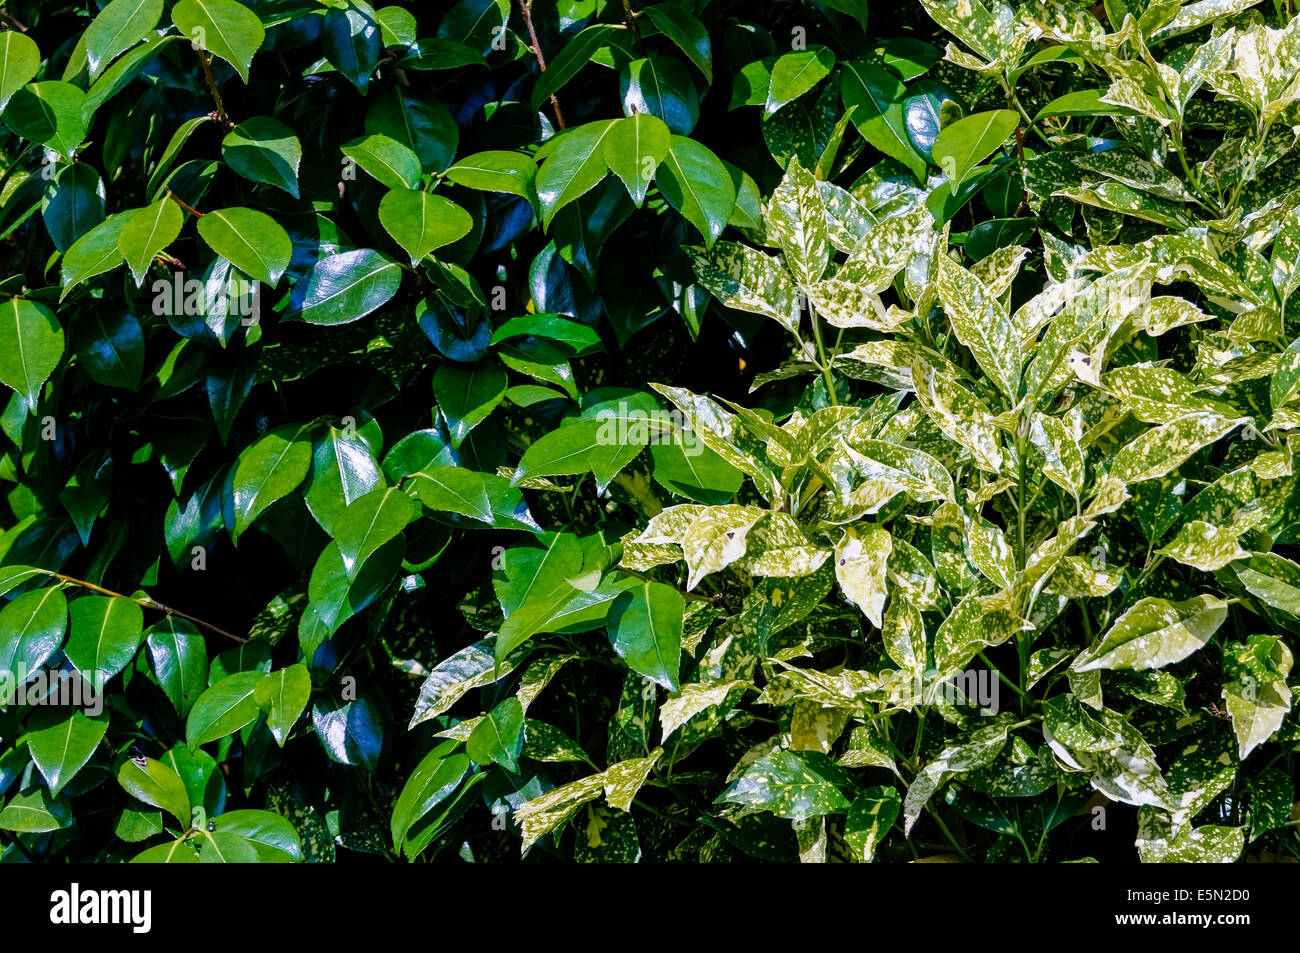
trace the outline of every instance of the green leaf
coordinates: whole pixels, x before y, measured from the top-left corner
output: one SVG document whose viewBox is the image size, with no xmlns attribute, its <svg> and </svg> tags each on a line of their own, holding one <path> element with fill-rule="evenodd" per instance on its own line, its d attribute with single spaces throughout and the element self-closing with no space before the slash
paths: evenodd
<svg viewBox="0 0 1300 953">
<path fill-rule="evenodd" d="M 542 225 L 546 228 L 560 209 L 596 186 L 604 177 L 608 170 L 604 149 L 605 140 L 615 127 L 617 120 L 602 120 L 584 124 L 569 130 L 548 141 L 537 156 L 544 161 L 536 178 L 537 195 L 543 211 Z"/>
<path fill-rule="evenodd" d="M 249 208 L 236 207 L 208 212 L 198 220 L 197 227 L 199 234 L 215 252 L 225 258 L 251 278 L 273 286 L 278 284 L 292 257 L 293 244 L 285 230 L 269 215 Z"/>
<path fill-rule="evenodd" d="M 46 588 L 22 594 L 5 604 L 0 611 L 0 673 L 8 672 L 15 676 L 21 671 L 33 674 L 62 647 L 68 624 L 67 601 L 60 588 Z"/>
<path fill-rule="evenodd" d="M 599 492 L 603 491 L 619 472 L 631 462 L 657 431 L 654 422 L 648 422 L 645 418 L 608 416 L 597 420 L 583 420 L 565 424 L 543 435 L 526 449 L 519 462 L 514 478 L 516 484 L 527 478 L 594 472 Z"/>
<path fill-rule="evenodd" d="M 686 68 L 676 58 L 653 56 L 634 60 L 627 64 L 620 78 L 620 88 L 624 115 L 648 114 L 661 119 L 674 134 L 687 135 L 693 130 L 699 118 L 699 95 Z"/>
<path fill-rule="evenodd" d="M 784 262 L 801 286 L 806 288 L 820 280 L 827 266 L 830 248 L 826 229 L 827 211 L 815 178 L 800 163 L 795 155 L 790 160 L 781 183 L 773 194 L 767 209 L 766 222 L 769 235 L 775 238 L 784 253 Z"/>
<path fill-rule="evenodd" d="M 481 766 L 495 763 L 514 774 L 519 771 L 518 760 L 524 744 L 524 711 L 518 698 L 510 697 L 501 702 L 476 725 L 466 742 L 466 752 L 475 763 Z"/>
<path fill-rule="evenodd" d="M 326 436 L 315 444 L 312 454 L 311 474 L 305 488 L 304 497 L 308 508 L 323 530 L 332 536 L 336 535 L 338 523 L 348 506 L 380 485 L 382 481 L 380 469 L 368 444 L 356 433 L 330 426 Z"/>
<path fill-rule="evenodd" d="M 494 654 L 498 661 L 505 659 L 514 649 L 548 626 L 549 622 L 577 592 L 570 580 L 579 577 L 583 567 L 583 549 L 572 534 L 555 533 L 544 548 L 512 548 L 505 553 L 504 581 L 496 587 L 506 619 L 499 629 Z"/>
<path fill-rule="evenodd" d="M 341 152 L 388 189 L 414 189 L 419 186 L 422 176 L 422 166 L 419 158 L 409 147 L 386 135 L 374 134 L 355 139 L 341 146 Z"/>
<path fill-rule="evenodd" d="M 27 85 L 12 93 L 2 116 L 5 125 L 23 138 L 45 145 L 71 159 L 86 136 L 87 129 L 83 113 L 86 97 L 82 90 L 70 83 L 54 80 L 48 80 Z"/>
<path fill-rule="evenodd" d="M 77 163 L 64 168 L 55 180 L 54 187 L 48 194 L 41 215 L 55 247 L 66 252 L 81 237 L 104 220 L 105 195 L 103 183 L 97 172 L 87 164 Z"/>
<path fill-rule="evenodd" d="M 119 597 L 85 596 L 73 601 L 69 607 L 70 631 L 65 650 L 66 657 L 92 685 L 100 688 L 130 662 L 143 641 L 143 613 L 141 607 L 130 599 Z"/>
<path fill-rule="evenodd" d="M 810 90 L 829 74 L 836 61 L 834 53 L 825 46 L 815 45 L 807 49 L 785 54 L 778 58 L 772 68 L 764 112 L 770 116 L 786 104 L 795 100 Z"/>
<path fill-rule="evenodd" d="M 904 107 L 907 91 L 899 79 L 885 67 L 867 58 L 845 64 L 841 79 L 841 93 L 845 108 L 853 108 L 852 121 L 865 140 L 886 155 L 903 163 L 921 183 L 926 180 L 926 161 L 915 149 L 908 135 Z"/>
<path fill-rule="evenodd" d="M 490 359 L 472 365 L 462 366 L 451 363 L 441 363 L 434 375 L 433 389 L 440 409 L 447 420 L 453 447 L 459 447 L 472 429 L 488 417 L 504 398 L 508 385 L 507 373 L 496 360 Z"/>
<path fill-rule="evenodd" d="M 617 121 L 604 140 L 603 147 L 606 164 L 623 182 L 636 207 L 641 207 L 655 171 L 668 154 L 671 136 L 669 129 L 659 118 L 648 114 L 637 114 Z"/>
<path fill-rule="evenodd" d="M 418 26 L 415 16 L 400 6 L 392 5 L 375 10 L 375 19 L 380 28 L 382 40 L 385 47 L 406 48 L 416 43 Z"/>
<path fill-rule="evenodd" d="M 612 25 L 598 23 L 585 28 L 567 42 L 561 51 L 551 60 L 540 74 L 532 94 L 532 109 L 536 110 L 593 59 L 617 32 Z"/>
<path fill-rule="evenodd" d="M 837 785 L 839 770 L 824 758 L 816 755 L 779 749 L 757 759 L 718 797 L 717 801 L 742 805 L 747 808 L 763 810 L 783 818 L 800 821 L 829 814 L 843 814 L 850 806 L 850 801 L 842 794 Z"/>
<path fill-rule="evenodd" d="M 225 60 L 235 68 L 245 83 L 249 82 L 249 70 L 253 57 L 265 39 L 265 32 L 259 18 L 252 10 L 235 0 L 179 0 L 172 9 L 172 19 L 182 34 L 203 49 Z"/>
<path fill-rule="evenodd" d="M 713 84 L 711 48 L 708 32 L 700 21 L 676 2 L 654 3 L 641 11 L 658 30 L 672 41 L 703 74 L 707 83 Z"/>
<path fill-rule="evenodd" d="M 437 33 L 439 37 L 454 40 L 468 45 L 483 53 L 488 51 L 500 28 L 506 24 L 510 11 L 509 0 L 462 0 L 449 9 L 440 22 Z"/>
<path fill-rule="evenodd" d="M 153 758 L 143 758 L 138 761 L 129 759 L 123 762 L 117 773 L 117 780 L 124 790 L 138 800 L 166 811 L 178 820 L 183 827 L 188 827 L 191 819 L 189 794 L 181 777 L 170 767 Z"/>
<path fill-rule="evenodd" d="M 230 844 L 240 844 L 239 859 L 260 863 L 300 862 L 303 858 L 301 842 L 298 833 L 287 819 L 270 811 L 256 810 L 236 810 L 226 812 L 212 820 L 214 831 L 208 834 L 208 841 L 201 850 L 201 859 L 206 862 L 212 859 L 209 855 L 215 846 L 226 850 Z"/>
<path fill-rule="evenodd" d="M 25 86 L 40 70 L 41 55 L 37 44 L 25 34 L 15 30 L 6 30 L 0 33 L 0 111 L 5 108 L 14 94 Z"/>
<path fill-rule="evenodd" d="M 118 213 L 110 216 L 80 237 L 64 255 L 61 268 L 63 288 L 59 298 L 61 302 L 78 285 L 88 279 L 112 269 L 123 263 L 124 259 L 118 245 L 118 233 L 127 213 Z"/>
<path fill-rule="evenodd" d="M 400 565 L 405 551 L 404 537 L 396 537 L 378 549 L 360 566 L 354 579 L 349 580 L 337 542 L 332 541 L 323 549 L 314 566 L 308 585 L 309 605 L 299 620 L 298 630 L 299 643 L 305 657 L 312 658 L 322 642 L 334 634 L 342 624 L 367 607 L 387 589 Z M 331 723 L 336 723 L 341 716 L 334 714 L 321 715 Z M 345 746 L 336 750 L 340 752 L 347 750 Z"/>
<path fill-rule="evenodd" d="M 712 246 L 726 225 L 734 209 L 736 197 L 735 186 L 727 169 L 712 151 L 689 138 L 673 134 L 667 156 L 661 166 L 656 180 L 660 191 L 668 202 L 702 233 L 706 247 Z"/>
<path fill-rule="evenodd" d="M 0 317 L 0 381 L 14 390 L 35 409 L 42 386 L 58 366 L 64 351 L 64 333 L 54 313 L 43 305 L 23 298 L 13 297 L 3 307 L 3 313 Z"/>
<path fill-rule="evenodd" d="M 679 689 L 678 674 L 680 667 L 682 624 L 685 600 L 681 593 L 669 586 L 643 579 L 636 588 L 624 592 L 617 597 L 611 612 L 609 635 L 614 649 L 632 670 L 674 692 Z"/>
<path fill-rule="evenodd" d="M 232 481 L 234 518 L 232 535 L 236 539 L 272 504 L 297 488 L 307 476 L 312 457 L 311 442 L 304 436 L 310 425 L 297 426 L 289 425 L 269 432 L 242 452 L 236 465 Z"/>
<path fill-rule="evenodd" d="M 205 639 L 194 624 L 174 616 L 169 616 L 147 629 L 146 643 L 158 682 L 180 716 L 185 717 L 207 686 L 208 658 Z"/>
<path fill-rule="evenodd" d="M 495 150 L 471 154 L 445 170 L 444 176 L 453 183 L 478 190 L 501 192 L 517 195 L 527 199 L 532 206 L 537 204 L 538 199 L 534 185 L 537 169 L 535 162 L 527 156 L 517 152 Z"/>
<path fill-rule="evenodd" d="M 300 663 L 279 669 L 264 676 L 256 685 L 255 696 L 258 705 L 267 715 L 267 726 L 279 746 L 283 747 L 293 726 L 305 709 L 310 696 L 312 687 L 310 675 L 306 666 Z"/>
<path fill-rule="evenodd" d="M 178 205 L 167 196 L 147 207 L 133 210 L 126 213 L 119 223 L 118 248 L 131 269 L 137 285 L 141 284 L 155 257 L 178 237 L 184 222 L 184 214 Z"/>
<path fill-rule="evenodd" d="M 943 127 L 935 140 L 932 153 L 935 162 L 944 170 L 954 191 L 965 180 L 976 165 L 1006 142 L 1018 124 L 1019 118 L 1014 111 L 1005 109 L 977 113 L 955 121 Z"/>
<path fill-rule="evenodd" d="M 384 227 L 409 255 L 413 266 L 436 249 L 459 240 L 473 229 L 473 220 L 469 214 L 454 203 L 442 197 L 416 190 L 395 188 L 384 196 L 379 205 L 379 218 Z"/>
<path fill-rule="evenodd" d="M 400 489 L 389 487 L 379 487 L 349 505 L 337 525 L 336 540 L 350 582 L 355 579 L 361 566 L 372 553 L 400 533 L 415 515 L 415 508 L 409 497 Z"/>
<path fill-rule="evenodd" d="M 411 773 L 394 805 L 391 821 L 391 832 L 394 849 L 401 850 L 409 832 L 422 819 L 454 793 L 471 767 L 470 760 L 464 753 L 453 753 L 458 746 L 459 742 L 447 741 L 427 753 Z"/>
<path fill-rule="evenodd" d="M 346 77 L 358 91 L 364 94 L 378 63 L 381 33 L 374 10 L 367 4 L 360 2 L 349 2 L 346 8 L 327 10 L 321 25 L 321 41 L 327 60 Z"/>
<path fill-rule="evenodd" d="M 654 465 L 653 475 L 656 482 L 675 493 L 697 502 L 714 505 L 730 502 L 743 483 L 744 474 L 702 443 L 688 447 L 675 441 L 651 445 L 650 450 Z"/>
<path fill-rule="evenodd" d="M 1097 644 L 1079 655 L 1073 664 L 1072 669 L 1080 672 L 1104 669 L 1125 669 L 1142 670 L 1160 668 L 1186 658 L 1206 643 L 1226 620 L 1228 604 L 1215 596 L 1201 595 L 1182 602 L 1172 602 L 1156 597 L 1144 597 L 1122 614 Z"/>
<path fill-rule="evenodd" d="M 301 319 L 308 324 L 333 326 L 356 321 L 384 305 L 395 296 L 402 280 L 401 266 L 385 255 L 372 249 L 359 249 L 318 258 L 306 279 L 299 283 L 306 286 L 300 292 L 295 288 L 295 297 L 300 303 Z"/>
<path fill-rule="evenodd" d="M 162 15 L 164 6 L 163 0 L 112 0 L 95 18 L 84 34 L 85 52 L 91 78 L 95 78 L 115 57 L 144 39 L 153 31 Z"/>
<path fill-rule="evenodd" d="M 302 147 L 291 129 L 278 120 L 264 116 L 256 116 L 241 122 L 224 137 L 222 144 L 222 157 L 232 170 L 249 181 L 273 185 L 287 192 L 294 197 L 298 197 L 298 171 L 302 156 Z"/>
<path fill-rule="evenodd" d="M 21 833 L 37 833 L 61 830 L 72 825 L 73 817 L 70 803 L 66 797 L 52 795 L 46 787 L 37 787 L 24 793 L 16 794 L 0 812 L 0 829 Z"/>
<path fill-rule="evenodd" d="M 108 719 L 106 715 L 89 716 L 76 708 L 69 712 L 61 710 L 46 710 L 39 713 L 28 726 L 27 743 L 32 759 L 49 786 L 51 794 L 56 796 L 90 760 L 107 731 Z"/>
<path fill-rule="evenodd" d="M 257 687 L 265 676 L 261 671 L 254 670 L 235 673 L 219 680 L 205 691 L 196 701 L 186 720 L 186 741 L 191 749 L 234 733 L 257 720 L 262 711 L 256 695 Z"/>
<path fill-rule="evenodd" d="M 1035 123 L 1047 116 L 1129 115 L 1129 110 L 1102 102 L 1101 98 L 1107 94 L 1105 89 L 1088 89 L 1067 93 L 1052 100 L 1039 110 L 1035 118 Z"/>
<path fill-rule="evenodd" d="M 433 99 L 406 91 L 395 85 L 379 94 L 365 118 L 365 133 L 389 135 L 418 155 L 424 172 L 440 172 L 452 163 L 458 143 L 458 128 L 454 119 L 446 108 Z"/>
</svg>

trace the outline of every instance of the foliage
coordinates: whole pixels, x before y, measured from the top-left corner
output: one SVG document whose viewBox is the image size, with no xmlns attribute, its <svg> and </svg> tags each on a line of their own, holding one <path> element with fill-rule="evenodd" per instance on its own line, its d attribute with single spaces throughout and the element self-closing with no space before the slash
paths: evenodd
<svg viewBox="0 0 1300 953">
<path fill-rule="evenodd" d="M 373 8 L 362 0 L 115 0 L 85 9 L 14 4 L 0 33 L 0 238 L 8 238 L 0 320 L 5 526 L 0 538 L 0 818 L 5 860 L 328 861 L 367 853 L 394 860 L 729 860 L 1218 861 L 1295 855 L 1291 649 L 1300 630 L 1300 337 L 1300 21 L 1287 2 L 919 0 L 883 17 L 863 0 L 479 1 Z M 103 704 L 47 704 L 80 675 Z"/>
</svg>

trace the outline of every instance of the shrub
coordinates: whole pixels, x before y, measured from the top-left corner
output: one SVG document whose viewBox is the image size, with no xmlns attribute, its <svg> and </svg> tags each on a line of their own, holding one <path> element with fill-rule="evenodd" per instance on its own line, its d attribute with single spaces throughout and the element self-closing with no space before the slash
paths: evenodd
<svg viewBox="0 0 1300 953">
<path fill-rule="evenodd" d="M 870 12 L 866 2 L 462 0 L 443 9 L 287 0 L 117 0 L 85 9 L 13 4 L 0 34 L 0 238 L 8 238 L 0 325 L 5 526 L 0 538 L 0 823 L 7 860 L 537 860 L 1231 860 L 1295 855 L 1291 646 L 1300 628 L 1300 491 L 1293 460 L 1300 415 L 1299 281 L 1300 24 L 1289 4 L 931 0 Z"/>
</svg>

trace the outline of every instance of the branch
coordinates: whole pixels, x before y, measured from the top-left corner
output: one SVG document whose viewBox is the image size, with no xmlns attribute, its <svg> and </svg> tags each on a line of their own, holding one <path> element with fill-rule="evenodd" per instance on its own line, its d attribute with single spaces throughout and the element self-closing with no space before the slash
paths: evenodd
<svg viewBox="0 0 1300 953">
<path fill-rule="evenodd" d="M 23 33 L 28 32 L 28 27 L 22 23 L 15 17 L 7 11 L 0 9 L 0 18 L 9 23 L 13 29 Z"/>
<path fill-rule="evenodd" d="M 531 0 L 519 0 L 522 16 L 529 34 L 532 48 L 541 71 L 546 71 L 546 64 L 539 40 L 531 16 Z M 561 131 L 567 128 L 561 112 L 557 97 L 554 93 L 548 98 L 554 111 L 557 123 Z"/>
<path fill-rule="evenodd" d="M 216 106 L 216 119 L 228 130 L 234 126 L 225 110 L 211 66 L 210 59 L 204 50 L 198 48 L 197 53 L 203 70 L 206 81 Z"/>
<path fill-rule="evenodd" d="M 127 599 L 144 608 L 160 611 L 169 616 L 173 615 L 187 620 L 205 629 L 240 643 L 247 643 L 249 639 L 234 634 L 189 614 L 162 604 L 148 596 L 137 598 L 108 589 L 93 583 L 60 573 L 42 569 L 41 571 L 64 582 L 92 590 L 108 596 Z"/>
<path fill-rule="evenodd" d="M 632 31 L 637 48 L 643 58 L 645 55 L 644 44 L 636 20 L 640 13 L 632 9 L 630 0 L 623 0 L 623 6 L 625 17 L 625 22 Z"/>
<path fill-rule="evenodd" d="M 202 218 L 206 214 L 198 211 L 185 202 L 168 187 L 167 192 L 168 196 L 183 210 L 196 217 Z"/>
</svg>

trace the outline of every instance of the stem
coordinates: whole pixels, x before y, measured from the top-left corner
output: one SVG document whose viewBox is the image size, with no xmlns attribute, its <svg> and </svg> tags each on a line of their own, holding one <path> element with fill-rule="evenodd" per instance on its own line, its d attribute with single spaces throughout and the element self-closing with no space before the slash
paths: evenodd
<svg viewBox="0 0 1300 953">
<path fill-rule="evenodd" d="M 184 201 L 171 190 L 168 187 L 167 194 L 181 209 L 195 217 L 201 218 L 206 214 L 198 211 Z"/>
<path fill-rule="evenodd" d="M 520 0 L 521 13 L 529 35 L 532 48 L 541 71 L 546 71 L 546 64 L 539 40 L 531 16 L 531 6 L 532 0 Z M 554 93 L 548 98 L 555 114 L 557 124 L 562 131 L 567 128 L 556 96 Z"/>
<path fill-rule="evenodd" d="M 1035 126 L 1034 121 L 1028 114 L 1013 90 L 1005 74 L 1000 74 L 998 78 L 1006 97 L 1007 101 L 1020 115 L 1026 127 L 1037 135 L 1042 142 L 1050 148 L 1052 144 L 1040 130 Z M 1023 149 L 1021 144 L 1021 153 L 1020 157 L 1023 165 Z"/>
<path fill-rule="evenodd" d="M 216 106 L 217 120 L 228 129 L 233 128 L 233 123 L 227 114 L 212 70 L 210 60 L 205 51 L 200 49 L 196 51 L 208 86 Z"/>
<path fill-rule="evenodd" d="M 1023 699 L 1027 697 L 1025 691 L 1014 683 L 1003 673 L 987 658 L 983 651 L 977 653 L 977 657 L 993 671 L 1001 681 L 1014 691 Z"/>
<path fill-rule="evenodd" d="M 945 823 L 944 823 L 937 810 L 931 810 L 931 815 L 936 822 L 942 832 L 965 863 L 971 863 L 970 857 L 957 841 Z"/>
<path fill-rule="evenodd" d="M 638 51 L 644 58 L 645 54 L 643 41 L 636 22 L 638 12 L 633 10 L 631 6 L 630 0 L 622 0 L 625 17 L 625 21 L 633 34 Z"/>
<path fill-rule="evenodd" d="M 827 387 L 829 400 L 832 406 L 839 406 L 829 361 L 827 359 L 822 336 L 819 319 L 813 306 L 810 301 L 809 311 L 819 362 L 824 381 Z"/>
<path fill-rule="evenodd" d="M 142 598 L 132 597 L 103 587 L 96 584 L 60 573 L 42 569 L 40 571 L 69 584 L 76 585 L 112 597 L 127 599 L 144 608 L 160 611 L 169 616 L 178 616 L 212 632 L 241 643 L 247 643 L 249 639 L 234 634 L 196 617 L 163 604 L 146 595 Z"/>
</svg>

